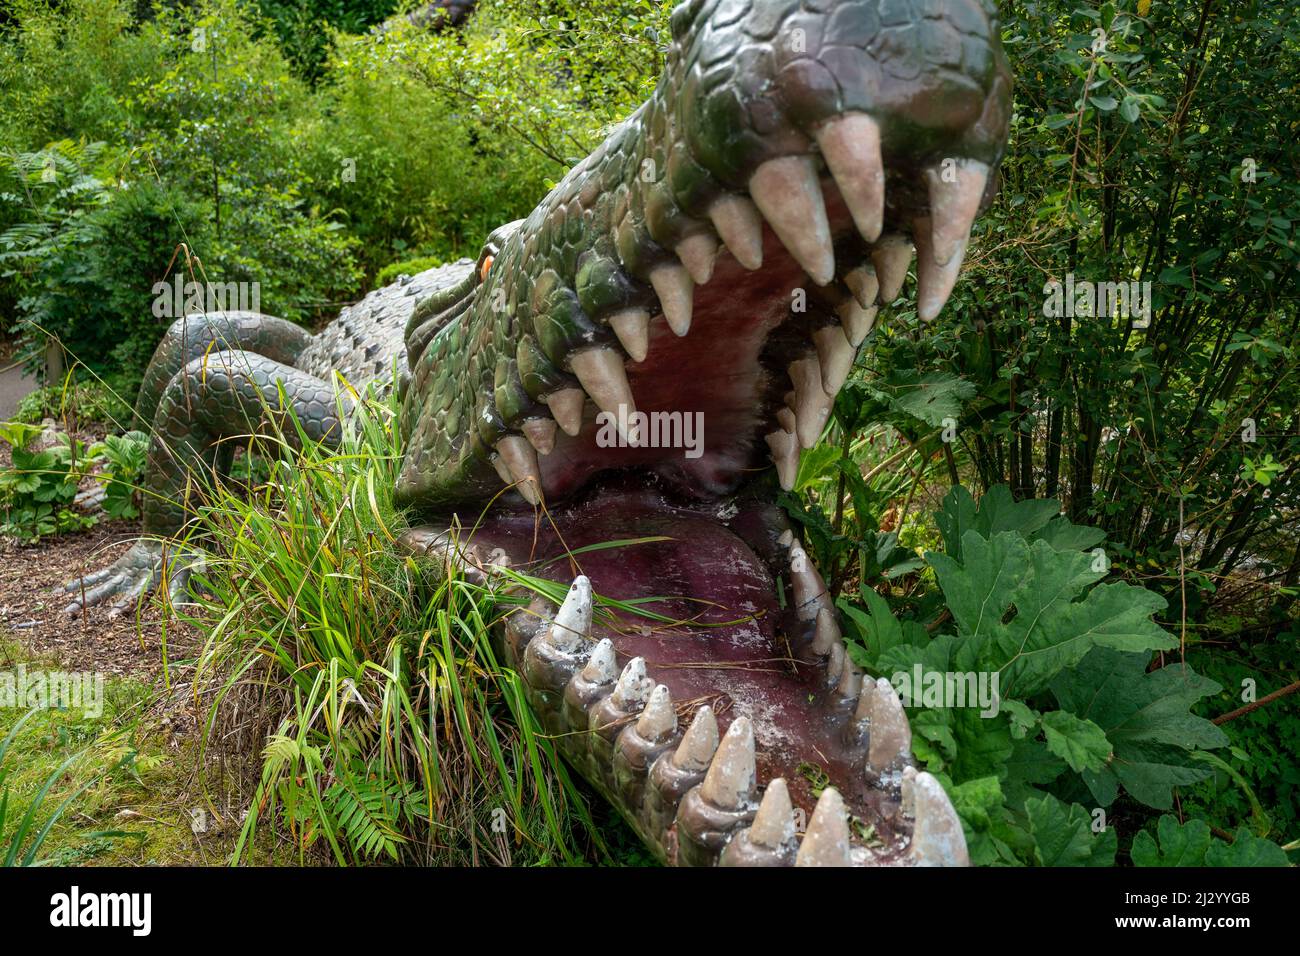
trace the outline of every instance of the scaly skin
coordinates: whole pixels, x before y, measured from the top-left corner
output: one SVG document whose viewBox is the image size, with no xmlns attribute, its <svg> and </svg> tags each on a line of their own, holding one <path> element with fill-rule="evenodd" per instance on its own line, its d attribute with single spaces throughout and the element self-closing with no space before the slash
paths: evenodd
<svg viewBox="0 0 1300 956">
<path fill-rule="evenodd" d="M 275 320 L 244 316 L 179 322 L 158 351 L 139 405 L 154 426 L 146 531 L 165 537 L 183 524 L 186 475 L 223 468 L 221 441 L 264 427 L 290 403 L 314 441 L 335 442 L 349 406 L 334 396 L 331 369 L 355 382 L 380 373 L 406 344 L 402 432 L 406 446 L 397 499 L 431 521 L 406 535 L 407 548 L 456 559 L 484 578 L 505 562 L 545 573 L 568 554 L 613 539 L 652 539 L 632 548 L 585 551 L 563 608 L 537 600 L 496 635 L 527 683 L 531 703 L 568 758 L 620 811 L 661 859 L 679 865 L 950 865 L 968 862 L 961 825 L 937 781 L 913 768 L 907 719 L 889 682 L 869 679 L 846 656 L 832 597 L 773 502 L 775 484 L 791 487 L 801 451 L 817 442 L 858 349 L 870 337 L 879 309 L 899 296 L 916 248 L 916 306 L 922 320 L 935 319 L 957 278 L 972 220 L 990 197 L 1007 134 L 1011 86 L 992 7 L 980 0 L 690 0 L 674 10 L 665 72 L 653 96 L 523 219 L 493 233 L 478 260 L 419 275 L 405 287 L 378 291 L 313 340 Z M 93 581 L 84 602 L 127 601 L 156 582 L 159 554 L 143 545 Z M 655 442 L 650 420 L 625 420 L 616 442 L 597 413 L 699 413 L 707 431 L 697 456 Z M 594 613 L 592 590 L 649 605 L 661 619 Z M 471 541 L 454 534 L 456 512 L 478 527 Z M 831 782 L 818 796 L 804 769 L 811 763 Z M 793 829 L 795 809 L 810 815 L 802 840 Z"/>
</svg>

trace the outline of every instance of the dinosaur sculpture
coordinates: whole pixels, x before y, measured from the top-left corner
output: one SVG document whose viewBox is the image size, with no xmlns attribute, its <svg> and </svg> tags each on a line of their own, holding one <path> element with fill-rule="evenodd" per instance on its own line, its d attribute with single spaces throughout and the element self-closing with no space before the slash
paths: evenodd
<svg viewBox="0 0 1300 956">
<path fill-rule="evenodd" d="M 987 0 L 688 0 L 672 13 L 672 43 L 657 91 L 523 220 L 495 231 L 480 255 L 374 292 L 314 338 L 288 322 L 252 314 L 194 315 L 175 323 L 158 349 L 139 397 L 138 413 L 154 423 L 142 541 L 113 566 L 86 578 L 70 611 L 102 601 L 128 602 L 160 580 L 163 539 L 184 524 L 187 475 L 225 468 L 220 437 L 241 434 L 283 395 L 314 441 L 338 441 L 333 370 L 355 382 L 381 374 L 404 348 L 402 432 L 406 442 L 398 499 L 429 523 L 406 534 L 407 547 L 455 558 L 485 576 L 501 561 L 525 566 L 603 541 L 661 536 L 667 540 L 584 553 L 564 604 L 511 615 L 499 636 L 508 660 L 525 675 L 532 705 L 568 756 L 665 862 L 684 865 L 960 865 L 968 862 L 961 824 L 937 780 L 912 766 L 908 719 L 888 680 L 867 678 L 847 656 L 828 589 L 773 502 L 776 486 L 792 487 L 801 452 L 819 440 L 834 400 L 882 307 L 899 298 L 915 252 L 916 306 L 922 321 L 938 316 L 958 276 L 973 219 L 987 201 L 1009 130 L 1010 84 L 995 11 Z M 654 609 L 682 625 L 650 628 L 643 618 L 593 622 L 592 588 L 618 598 L 679 594 Z M 654 439 L 666 413 L 703 413 L 704 443 L 696 458 Z M 448 532 L 457 510 L 471 518 L 508 485 L 468 541 Z M 810 764 L 829 782 L 816 796 L 805 767 Z M 183 555 L 169 581 L 178 594 L 186 581 Z"/>
</svg>

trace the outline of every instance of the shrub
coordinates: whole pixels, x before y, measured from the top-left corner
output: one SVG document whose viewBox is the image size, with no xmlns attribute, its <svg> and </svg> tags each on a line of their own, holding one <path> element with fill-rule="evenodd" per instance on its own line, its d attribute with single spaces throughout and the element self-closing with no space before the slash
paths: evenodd
<svg viewBox="0 0 1300 956">
<path fill-rule="evenodd" d="M 98 425 L 116 429 L 131 422 L 132 408 L 122 397 L 122 393 L 105 382 L 97 381 L 72 385 L 63 384 L 39 388 L 21 399 L 14 415 L 15 421 L 27 424 L 37 424 L 48 418 L 64 423 L 65 427 L 74 422 L 80 427 Z"/>
<path fill-rule="evenodd" d="M 444 260 L 431 256 L 425 256 L 394 262 L 382 268 L 377 274 L 374 281 L 375 287 L 381 287 L 390 284 L 403 274 L 413 276 L 425 271 L 442 265 Z"/>
<path fill-rule="evenodd" d="M 96 520 L 71 508 L 81 481 L 92 462 L 82 443 L 63 434 L 52 447 L 31 451 L 26 448 L 40 431 L 37 427 L 13 423 L 0 424 L 0 439 L 11 446 L 12 466 L 0 470 L 0 507 L 3 511 L 0 533 L 33 543 L 44 536 L 91 527 Z"/>
<path fill-rule="evenodd" d="M 371 403 L 364 411 L 358 431 L 337 453 L 314 445 L 294 454 L 277 439 L 256 442 L 286 455 L 269 459 L 269 481 L 245 498 L 236 489 L 214 488 L 201 525 L 209 549 L 201 584 L 209 594 L 194 617 L 208 638 L 198 660 L 198 680 L 210 693 L 205 735 L 208 748 L 233 745 L 235 760 L 255 754 L 257 788 L 235 857 L 243 860 L 256 834 L 274 833 L 299 859 L 325 854 L 341 864 L 377 859 L 463 864 L 486 854 L 498 862 L 579 861 L 587 845 L 603 846 L 567 771 L 525 704 L 519 677 L 496 660 L 487 634 L 500 613 L 496 593 L 396 553 L 395 539 L 404 526 L 391 501 L 400 459 L 393 429 L 395 405 Z"/>
</svg>

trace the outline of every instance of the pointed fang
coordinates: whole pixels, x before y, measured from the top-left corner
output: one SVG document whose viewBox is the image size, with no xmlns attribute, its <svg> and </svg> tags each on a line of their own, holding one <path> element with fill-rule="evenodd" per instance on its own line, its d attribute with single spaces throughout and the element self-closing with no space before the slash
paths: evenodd
<svg viewBox="0 0 1300 956">
<path fill-rule="evenodd" d="M 766 161 L 756 171 L 749 182 L 749 191 L 755 203 L 791 255 L 818 286 L 826 286 L 834 277 L 834 256 L 829 225 L 816 165 L 811 156 L 787 156 Z"/>
<path fill-rule="evenodd" d="M 835 788 L 829 786 L 823 792 L 814 810 L 796 858 L 796 867 L 845 867 L 851 865 L 850 846 L 850 836 L 847 813 L 843 800 Z"/>
</svg>

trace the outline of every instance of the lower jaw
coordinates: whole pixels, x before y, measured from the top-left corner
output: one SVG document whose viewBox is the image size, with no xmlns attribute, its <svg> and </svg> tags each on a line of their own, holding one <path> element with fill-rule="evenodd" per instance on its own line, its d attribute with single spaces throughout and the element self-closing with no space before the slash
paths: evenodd
<svg viewBox="0 0 1300 956">
<path fill-rule="evenodd" d="M 610 480 L 547 514 L 492 512 L 454 544 L 458 559 L 473 570 L 502 565 L 567 584 L 583 573 L 601 598 L 634 603 L 641 613 L 598 611 L 589 640 L 566 650 L 545 639 L 557 607 L 541 597 L 507 617 L 495 635 L 507 662 L 524 676 L 531 706 L 565 758 L 610 801 L 663 862 L 680 865 L 795 863 L 797 839 L 774 846 L 751 844 L 745 836 L 769 782 L 784 779 L 795 818 L 811 821 L 823 786 L 835 787 L 848 810 L 849 844 L 838 860 L 859 865 L 912 864 L 911 761 L 906 739 L 873 748 L 857 694 L 864 678 L 854 667 L 818 652 L 817 611 L 833 608 L 815 570 L 789 567 L 793 539 L 780 510 L 761 498 L 744 496 L 688 504 L 646 487 L 643 477 Z M 752 769 L 721 786 L 704 787 L 704 765 L 677 757 L 684 733 L 703 708 L 709 709 L 726 746 L 736 720 L 752 730 Z M 620 697 L 608 672 L 593 681 L 589 659 L 601 639 L 612 642 L 616 674 L 637 658 L 643 660 L 649 687 L 665 685 L 676 719 L 647 736 L 641 716 L 646 692 Z M 404 542 L 418 552 L 445 549 L 449 535 L 417 528 Z"/>
</svg>

